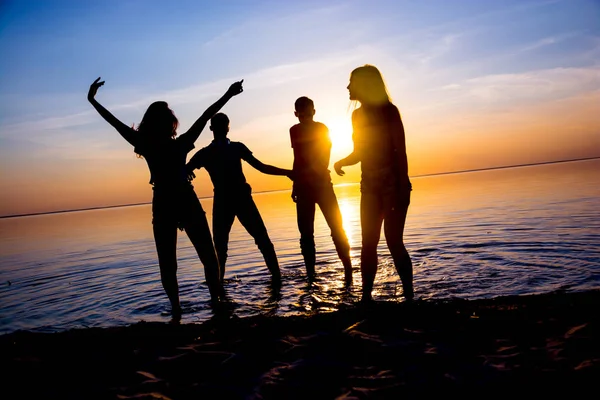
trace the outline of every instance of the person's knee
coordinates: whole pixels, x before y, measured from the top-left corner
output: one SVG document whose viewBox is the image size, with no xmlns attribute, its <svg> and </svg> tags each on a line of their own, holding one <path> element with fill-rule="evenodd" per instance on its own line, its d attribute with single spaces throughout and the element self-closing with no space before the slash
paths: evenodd
<svg viewBox="0 0 600 400">
<path fill-rule="evenodd" d="M 227 250 L 228 246 L 228 242 L 229 238 L 227 236 L 221 235 L 217 235 L 215 234 L 213 239 L 214 243 L 214 247 L 217 249 L 223 249 Z"/>
<path fill-rule="evenodd" d="M 309 239 L 314 237 L 314 229 L 312 228 L 304 228 L 300 227 L 299 229 L 300 237 L 303 238 Z"/>
<path fill-rule="evenodd" d="M 228 253 L 227 250 L 217 249 L 216 250 L 216 256 L 220 263 L 224 264 L 226 261 L 228 257 Z"/>
<path fill-rule="evenodd" d="M 160 271 L 161 281 L 166 282 L 171 282 L 176 280 L 176 267 L 172 268 L 174 267 L 163 268 L 161 266 Z"/>
<path fill-rule="evenodd" d="M 349 246 L 349 241 L 344 231 L 341 232 L 332 232 L 331 236 L 334 243 L 338 246 L 345 246 L 343 245 Z"/>
<path fill-rule="evenodd" d="M 310 248 L 315 247 L 315 243 L 314 238 L 313 236 L 301 236 L 300 240 L 300 244 L 301 248 Z"/>
<path fill-rule="evenodd" d="M 386 240 L 388 247 L 393 255 L 403 256 L 408 253 L 407 252 L 406 248 L 402 239 L 401 238 L 397 238 L 394 240 Z"/>
<path fill-rule="evenodd" d="M 170 246 L 157 246 L 157 253 L 159 266 L 161 270 L 168 270 L 177 268 L 177 263 L 176 250 Z"/>
<path fill-rule="evenodd" d="M 216 254 L 220 252 L 215 248 L 212 243 L 202 246 L 195 246 L 196 250 L 197 253 L 202 263 L 208 263 L 212 262 L 216 258 Z"/>
<path fill-rule="evenodd" d="M 373 259 L 377 260 L 377 243 L 367 243 L 363 242 L 361 252 L 361 259 L 363 260 L 372 261 Z"/>
<path fill-rule="evenodd" d="M 267 247 L 272 246 L 272 243 L 266 229 L 262 230 L 251 232 L 251 235 L 254 239 L 256 245 L 260 247 Z"/>
<path fill-rule="evenodd" d="M 226 253 L 228 249 L 228 244 L 227 242 L 215 241 L 214 243 L 214 247 L 217 252 L 224 252 Z"/>
<path fill-rule="evenodd" d="M 397 259 L 404 264 L 409 264 L 411 263 L 411 259 L 409 254 L 405 246 L 401 246 L 395 250 L 396 256 Z"/>
<path fill-rule="evenodd" d="M 363 251 L 369 251 L 367 252 L 376 251 L 377 247 L 379 243 L 379 239 L 378 238 L 374 238 L 366 237 L 368 238 L 363 237 L 361 244 Z"/>
<path fill-rule="evenodd" d="M 361 254 L 361 263 L 364 264 L 369 264 L 376 263 L 378 258 L 377 253 L 376 251 L 363 251 Z"/>
<path fill-rule="evenodd" d="M 270 251 L 274 251 L 274 246 L 272 243 L 269 238 L 264 239 L 264 238 L 260 240 L 256 240 L 256 244 L 261 251 L 261 252 Z"/>
</svg>

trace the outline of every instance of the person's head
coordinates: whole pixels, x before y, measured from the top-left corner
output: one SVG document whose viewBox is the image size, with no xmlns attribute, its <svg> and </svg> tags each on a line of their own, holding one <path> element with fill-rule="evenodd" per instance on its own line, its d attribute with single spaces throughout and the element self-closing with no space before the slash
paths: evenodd
<svg viewBox="0 0 600 400">
<path fill-rule="evenodd" d="M 302 96 L 296 100 L 294 104 L 295 106 L 295 110 L 294 115 L 298 118 L 300 122 L 307 122 L 312 121 L 315 113 L 314 103 L 309 97 Z"/>
<path fill-rule="evenodd" d="M 158 139 L 163 138 L 171 138 L 175 136 L 178 125 L 178 121 L 173 112 L 169 107 L 167 103 L 163 101 L 158 101 L 151 104 L 146 111 L 138 127 L 138 131 L 148 134 Z"/>
<path fill-rule="evenodd" d="M 369 64 L 356 68 L 351 72 L 349 85 L 347 87 L 349 94 L 350 100 L 357 101 L 364 105 L 381 105 L 391 102 L 384 80 L 380 72 L 375 66 Z"/>
<path fill-rule="evenodd" d="M 213 133 L 215 139 L 224 138 L 226 137 L 229 131 L 229 125 L 230 121 L 227 115 L 223 113 L 216 113 L 211 119 L 211 123 L 210 128 Z"/>
</svg>

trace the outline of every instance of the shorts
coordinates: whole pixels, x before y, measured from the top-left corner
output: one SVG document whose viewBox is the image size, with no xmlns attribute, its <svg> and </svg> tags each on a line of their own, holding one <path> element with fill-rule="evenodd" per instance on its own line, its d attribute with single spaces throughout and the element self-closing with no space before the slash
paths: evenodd
<svg viewBox="0 0 600 400">
<path fill-rule="evenodd" d="M 154 226 L 176 227 L 183 231 L 187 225 L 198 217 L 205 218 L 205 213 L 192 185 L 180 188 L 175 188 L 167 190 L 154 188 L 152 207 L 152 222 Z"/>
</svg>

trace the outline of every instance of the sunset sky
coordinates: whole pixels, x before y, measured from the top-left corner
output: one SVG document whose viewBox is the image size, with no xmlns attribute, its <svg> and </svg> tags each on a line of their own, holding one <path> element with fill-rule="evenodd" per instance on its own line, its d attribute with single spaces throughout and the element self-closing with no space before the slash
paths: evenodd
<svg viewBox="0 0 600 400">
<path fill-rule="evenodd" d="M 351 69 L 367 63 L 376 65 L 383 74 L 394 102 L 399 108 L 405 124 L 410 175 L 600 156 L 600 1 L 596 0 L 348 1 L 90 1 L 0 1 L 0 216 L 151 201 L 147 162 L 137 158 L 129 144 L 94 111 L 85 98 L 90 83 L 100 75 L 106 82 L 96 98 L 126 124 L 138 124 L 147 106 L 155 100 L 166 100 L 179 118 L 181 133 L 236 80 L 244 78 L 244 91 L 222 109 L 231 119 L 230 139 L 244 142 L 262 162 L 291 169 L 292 157 L 288 128 L 297 122 L 292 112 L 295 98 L 305 95 L 315 100 L 316 118 L 329 126 L 333 140 L 332 163 L 352 151 L 349 100 L 346 88 Z M 288 178 L 264 176 L 245 165 L 246 175 L 255 192 L 291 188 Z M 212 184 L 203 170 L 193 184 L 200 197 L 212 195 Z M 346 168 L 346 177 L 334 177 L 334 183 L 358 182 L 361 170 L 358 166 Z M 213 134 L 207 127 L 196 143 L 197 150 L 210 143 Z"/>
</svg>

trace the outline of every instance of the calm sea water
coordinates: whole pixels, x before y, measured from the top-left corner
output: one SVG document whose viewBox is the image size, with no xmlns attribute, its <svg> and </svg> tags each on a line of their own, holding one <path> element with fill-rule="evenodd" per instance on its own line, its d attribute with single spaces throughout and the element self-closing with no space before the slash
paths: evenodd
<svg viewBox="0 0 600 400">
<path fill-rule="evenodd" d="M 600 288 L 600 160 L 585 161 L 416 178 L 405 233 L 405 242 L 413 260 L 416 297 L 423 299 L 465 298 L 471 299 L 565 291 L 581 291 Z M 168 321 L 170 307 L 161 285 L 152 233 L 150 205 L 4 219 L 0 219 L 0 334 L 17 330 L 56 331 L 79 327 L 102 327 L 135 323 L 139 321 Z M 275 294 L 270 288 L 268 271 L 252 239 L 236 220 L 232 231 L 226 277 L 226 289 L 231 300 L 231 312 L 236 315 L 304 315 L 335 310 L 341 306 L 357 302 L 360 297 L 360 255 L 359 186 L 354 184 L 335 187 L 350 241 L 355 272 L 355 285 L 348 291 L 343 289 L 343 271 L 322 215 L 317 212 L 316 229 L 318 282 L 307 284 L 300 254 L 294 207 L 289 192 L 255 194 L 254 198 L 262 214 L 279 257 L 284 281 L 281 291 Z M 179 281 L 185 323 L 200 322 L 213 317 L 202 267 L 186 234 L 179 233 Z M 375 300 L 402 301 L 400 284 L 382 236 L 379 249 L 379 267 L 374 294 Z M 202 203 L 210 218 L 212 200 L 203 198 Z"/>
</svg>

